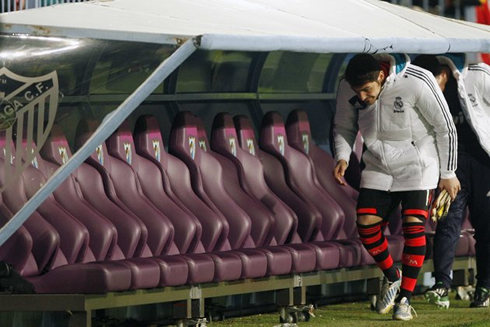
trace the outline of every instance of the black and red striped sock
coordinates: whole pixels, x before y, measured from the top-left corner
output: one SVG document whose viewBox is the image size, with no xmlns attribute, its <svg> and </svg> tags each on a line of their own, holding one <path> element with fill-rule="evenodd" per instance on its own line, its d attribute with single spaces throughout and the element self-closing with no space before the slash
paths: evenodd
<svg viewBox="0 0 490 327">
<path fill-rule="evenodd" d="M 405 243 L 402 260 L 402 267 L 403 275 L 400 293 L 397 299 L 397 302 L 405 296 L 409 301 L 416 285 L 417 279 L 425 258 L 426 246 L 425 226 L 425 222 L 408 222 L 403 224 L 403 230 L 405 239 Z"/>
<path fill-rule="evenodd" d="M 383 221 L 378 223 L 369 225 L 356 224 L 357 226 L 361 241 L 366 249 L 374 259 L 389 281 L 396 281 L 399 277 L 399 272 L 393 264 L 393 260 L 389 252 L 387 241 L 381 229 L 383 225 Z"/>
</svg>

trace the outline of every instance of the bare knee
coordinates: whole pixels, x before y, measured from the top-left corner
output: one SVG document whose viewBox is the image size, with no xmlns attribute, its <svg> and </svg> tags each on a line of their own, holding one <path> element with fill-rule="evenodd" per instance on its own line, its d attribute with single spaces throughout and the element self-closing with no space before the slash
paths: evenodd
<svg viewBox="0 0 490 327">
<path fill-rule="evenodd" d="M 382 221 L 383 220 L 381 217 L 373 215 L 361 215 L 357 217 L 357 223 L 360 225 L 371 225 L 376 224 Z"/>
<path fill-rule="evenodd" d="M 422 223 L 423 221 L 419 218 L 415 216 L 404 216 L 403 218 L 403 222 L 406 223 Z"/>
</svg>

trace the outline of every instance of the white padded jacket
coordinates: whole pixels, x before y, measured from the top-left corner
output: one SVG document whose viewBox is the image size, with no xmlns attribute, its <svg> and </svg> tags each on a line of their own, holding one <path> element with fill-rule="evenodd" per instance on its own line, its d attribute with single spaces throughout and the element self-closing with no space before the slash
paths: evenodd
<svg viewBox="0 0 490 327">
<path fill-rule="evenodd" d="M 458 91 L 461 107 L 465 117 L 475 133 L 481 146 L 490 157 L 490 66 L 484 63 L 472 64 L 467 64 L 465 54 L 448 54 L 437 57 L 441 63 L 449 66 L 458 84 Z"/>
<path fill-rule="evenodd" d="M 449 109 L 442 93 L 435 79 L 429 71 L 410 64 L 408 56 L 403 54 L 380 54 L 375 56 L 378 60 L 390 63 L 390 70 L 378 99 L 373 105 L 367 107 L 361 103 L 350 86 L 345 80 L 341 80 L 338 90 L 334 130 L 336 160 L 344 159 L 348 163 L 357 132 L 361 132 L 366 148 L 363 154 L 363 159 L 366 166 L 362 172 L 361 187 L 387 191 L 426 190 L 436 188 L 439 178 L 454 178 L 457 165 L 457 139 L 456 130 Z"/>
</svg>

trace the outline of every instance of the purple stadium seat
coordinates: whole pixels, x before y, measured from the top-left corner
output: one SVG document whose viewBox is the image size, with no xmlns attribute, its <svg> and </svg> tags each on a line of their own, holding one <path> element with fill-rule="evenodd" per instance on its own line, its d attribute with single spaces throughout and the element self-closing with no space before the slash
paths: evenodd
<svg viewBox="0 0 490 327">
<path fill-rule="evenodd" d="M 180 112 L 174 119 L 171 132 L 169 144 L 169 152 L 182 160 L 187 166 L 191 174 L 191 179 L 192 187 L 196 194 L 207 204 L 218 211 L 225 216 L 229 225 L 229 233 L 228 238 L 231 249 L 241 248 L 244 245 L 251 232 L 251 224 L 250 219 L 244 210 L 239 207 L 225 190 L 223 183 L 222 172 L 222 168 L 219 164 L 216 159 L 204 151 L 199 147 L 198 140 L 197 128 L 195 124 L 193 115 L 187 112 Z"/>
<path fill-rule="evenodd" d="M 221 250 L 227 241 L 227 236 L 229 227 L 224 217 L 214 211 L 202 200 L 192 190 L 190 173 L 186 165 L 179 159 L 165 151 L 164 143 L 157 120 L 154 117 L 146 115 L 138 118 L 135 127 L 134 135 L 136 150 L 137 153 L 149 160 L 158 167 L 162 176 L 165 191 L 172 200 L 189 209 L 199 220 L 203 228 L 201 238 L 201 242 L 205 252 L 209 252 Z"/>
<path fill-rule="evenodd" d="M 148 232 L 145 225 L 134 215 L 129 214 L 113 203 L 105 194 L 102 178 L 96 169 L 84 162 L 72 173 L 73 179 L 80 192 L 80 196 L 102 215 L 113 223 L 117 230 L 118 236 L 112 259 L 116 260 L 124 258 L 139 257 L 146 243 Z M 59 125 L 54 125 L 52 129 L 49 137 L 41 151 L 41 156 L 46 160 L 58 166 L 63 165 L 72 154 L 65 136 Z"/>
<path fill-rule="evenodd" d="M 69 176 L 53 193 L 55 199 L 61 206 L 86 227 L 90 235 L 89 240 L 89 249 L 87 261 L 102 261 L 111 259 L 118 238 L 117 231 L 113 224 L 93 208 L 80 194 L 76 184 L 72 176 Z M 40 155 L 35 156 L 36 168 L 42 173 L 44 177 L 49 178 L 56 170 L 60 166 L 44 160 Z M 65 154 L 66 149 L 59 149 L 63 156 L 69 157 Z"/>
<path fill-rule="evenodd" d="M 16 271 L 22 273 L 22 272 L 32 255 L 33 241 L 32 237 L 28 231 L 24 226 L 22 226 L 12 234 L 0 247 L 0 261 L 4 261 L 10 263 Z M 0 193 L 0 222 L 1 226 L 5 225 L 13 216 L 12 212 L 8 208 L 3 202 L 2 197 Z M 0 164 L 0 169 L 4 168 L 3 158 Z M 0 176 L 0 186 L 3 186 L 2 176 Z"/>
<path fill-rule="evenodd" d="M 335 259 L 339 254 L 338 249 L 332 244 L 320 247 L 309 244 L 301 244 L 301 239 L 296 231 L 297 225 L 297 216 L 291 209 L 270 190 L 265 181 L 263 171 L 263 167 L 260 159 L 252 155 L 240 147 L 238 143 L 238 136 L 234 124 L 232 116 L 227 113 L 220 113 L 215 118 L 212 131 L 212 148 L 220 153 L 236 166 L 235 170 L 239 177 L 240 183 L 243 189 L 249 191 L 250 196 L 264 203 L 274 215 L 275 219 L 273 234 L 275 238 L 275 243 L 282 246 L 290 251 L 294 257 L 293 264 L 293 271 L 297 272 L 301 270 L 297 267 L 299 262 L 304 261 L 308 264 L 311 259 L 307 259 L 316 252 L 316 265 L 313 269 L 323 269 L 336 268 L 338 264 Z M 305 269 L 310 269 L 305 266 Z"/>
<path fill-rule="evenodd" d="M 234 122 L 240 146 L 243 149 L 253 156 L 257 156 L 261 161 L 263 166 L 264 176 L 267 184 L 275 194 L 295 212 L 298 218 L 298 224 L 297 231 L 302 241 L 305 242 L 315 239 L 320 229 L 322 221 L 321 213 L 307 200 L 303 200 L 295 193 L 289 187 L 286 182 L 284 170 L 280 162 L 273 156 L 268 153 L 263 151 L 259 148 L 256 140 L 254 131 L 248 117 L 240 115 L 234 117 Z"/>
<path fill-rule="evenodd" d="M 347 238 L 357 237 L 356 220 L 356 200 L 358 192 L 348 185 L 342 186 L 335 182 L 332 174 L 335 163 L 333 158 L 326 152 L 317 146 L 312 139 L 309 121 L 306 112 L 298 110 L 292 110 L 288 116 L 286 124 L 286 130 L 288 142 L 290 146 L 304 154 L 309 160 L 314 174 L 320 184 L 343 210 L 345 217 L 343 228 L 344 236 Z"/>
<path fill-rule="evenodd" d="M 322 222 L 321 231 L 316 238 L 319 240 L 329 240 L 343 237 L 342 233 L 342 229 L 344 218 L 344 213 L 340 207 L 319 184 L 308 159 L 299 151 L 289 146 L 287 138 L 286 130 L 282 119 L 278 112 L 269 112 L 263 117 L 260 136 L 260 148 L 275 156 L 282 164 L 285 168 L 286 176 L 286 180 L 291 188 L 304 199 L 308 198 L 322 214 Z"/>
<path fill-rule="evenodd" d="M 467 211 L 464 221 L 463 220 L 462 230 L 461 234 L 468 239 L 469 244 L 468 255 L 475 255 L 475 247 L 474 230 L 473 226 L 471 224 L 470 220 L 469 211 Z"/>
<path fill-rule="evenodd" d="M 274 246 L 278 243 L 272 238 L 274 230 L 272 228 L 275 223 L 271 212 L 260 202 L 243 191 L 238 180 L 238 174 L 236 166 L 228 159 L 224 156 L 212 151 L 202 122 L 199 118 L 194 117 L 197 128 L 199 144 L 202 150 L 217 159 L 223 169 L 224 185 L 225 189 L 239 206 L 245 210 L 251 219 L 252 224 L 251 239 L 254 243 L 246 246 L 253 246 L 260 251 L 266 254 L 268 258 L 268 268 L 269 274 L 280 274 L 289 272 L 285 268 L 289 266 L 289 262 L 291 258 L 291 272 L 298 273 L 311 271 L 315 269 L 316 257 L 314 249 L 300 245 L 294 246 Z M 281 265 L 283 270 L 279 269 L 277 263 L 286 262 L 287 259 L 288 266 L 283 264 Z M 289 229 L 286 234 L 290 233 Z"/>
<path fill-rule="evenodd" d="M 228 243 L 232 252 L 240 256 L 242 263 L 242 278 L 262 277 L 267 273 L 273 275 L 285 274 L 291 272 L 291 255 L 284 251 L 276 255 L 271 251 L 265 252 L 256 249 L 250 234 L 252 230 L 252 224 L 250 218 L 244 210 L 237 204 L 226 190 L 224 185 L 223 168 L 215 157 L 203 149 L 199 145 L 198 129 L 195 122 L 195 118 L 190 112 L 181 112 L 174 118 L 169 145 L 169 152 L 184 161 L 190 171 L 192 188 L 197 195 L 211 207 L 216 208 L 226 220 L 229 227 Z M 203 142 L 202 147 L 208 146 Z"/>
<path fill-rule="evenodd" d="M 130 270 L 120 264 L 87 262 L 94 258 L 93 253 L 89 247 L 89 239 L 88 230 L 56 201 L 53 196 L 49 196 L 40 206 L 38 210 L 42 217 L 35 212 L 24 224 L 33 237 L 33 253 L 34 260 L 30 260 L 28 269 L 24 269 L 22 273 L 34 286 L 37 293 L 104 293 L 110 291 L 128 290 L 132 276 Z M 40 171 L 32 165 L 28 165 L 17 181 L 11 184 L 3 193 L 4 201 L 12 211 L 18 211 L 46 180 Z M 90 279 L 96 276 L 100 278 L 95 283 Z M 44 222 L 45 218 L 49 223 Z"/>
<path fill-rule="evenodd" d="M 202 242 L 205 251 L 214 261 L 217 267 L 215 279 L 222 280 L 226 277 L 221 273 L 227 264 L 235 262 L 236 257 L 241 259 L 239 264 L 234 264 L 233 271 L 241 267 L 241 275 L 237 278 L 244 278 L 263 277 L 266 272 L 266 257 L 260 253 L 252 253 L 247 256 L 242 252 L 231 251 L 229 252 L 220 250 L 230 250 L 230 244 L 227 238 L 229 226 L 225 218 L 204 192 L 199 198 L 192 188 L 190 172 L 186 165 L 179 159 L 163 150 L 164 144 L 156 118 L 149 116 L 143 116 L 138 119 L 135 128 L 135 138 L 137 145 L 137 150 L 144 156 L 150 159 L 163 172 L 162 176 L 166 176 L 166 184 L 184 204 L 195 212 L 203 227 Z M 210 209 L 209 203 L 214 209 Z"/>
<path fill-rule="evenodd" d="M 136 215 L 147 227 L 148 231 L 148 249 L 152 255 L 156 255 L 165 254 L 170 252 L 177 253 L 177 249 L 173 243 L 174 229 L 167 217 L 162 213 L 143 195 L 134 171 L 130 167 L 120 160 L 116 160 L 112 156 L 108 155 L 108 151 L 105 143 L 102 143 L 91 155 L 86 162 L 96 168 L 102 176 L 106 193 L 113 202 L 128 213 Z M 77 135 L 77 147 L 80 147 L 93 133 L 98 125 L 96 121 L 80 121 L 78 126 Z"/>
<path fill-rule="evenodd" d="M 234 117 L 234 121 L 240 142 L 241 147 L 252 155 L 258 157 L 263 165 L 264 176 L 267 183 L 271 190 L 293 209 L 298 216 L 298 233 L 303 243 L 311 244 L 312 240 L 315 239 L 320 230 L 322 219 L 321 213 L 307 199 L 303 200 L 295 193 L 290 188 L 286 183 L 285 172 L 283 167 L 279 160 L 270 154 L 261 150 L 257 145 L 254 132 L 247 116 L 241 115 Z M 336 268 L 340 266 L 339 260 L 349 262 L 353 261 L 346 252 L 339 259 L 339 251 L 332 251 L 331 244 L 325 243 L 313 246 L 317 253 L 317 260 L 316 269 L 329 269 Z M 328 254 L 326 258 L 323 254 Z"/>
<path fill-rule="evenodd" d="M 64 256 L 63 260 L 65 264 L 72 264 L 82 262 L 86 259 L 86 255 L 93 259 L 92 251 L 88 248 L 89 242 L 89 233 L 86 227 L 82 224 L 59 204 L 52 194 L 36 209 L 41 215 L 45 219 L 57 230 L 60 235 L 60 248 Z M 46 179 L 38 169 L 31 165 L 24 170 L 21 176 L 23 183 L 16 183 L 10 186 L 5 193 L 4 199 L 9 207 L 14 211 L 20 210 L 25 203 L 36 193 L 40 186 L 46 183 Z"/>
<path fill-rule="evenodd" d="M 116 228 L 111 221 L 98 212 L 82 195 L 79 186 L 71 174 L 53 193 L 57 202 L 82 224 L 87 228 L 89 235 L 89 245 L 87 249 L 87 255 L 82 262 L 95 262 L 106 267 L 121 265 L 130 270 L 131 278 L 131 289 L 152 288 L 158 285 L 159 281 L 159 266 L 154 262 L 137 260 L 111 261 L 117 244 L 117 240 L 118 236 Z M 38 154 L 35 158 L 35 167 L 48 178 L 59 166 L 56 164 L 45 160 Z M 69 148 L 58 147 L 57 152 L 62 162 L 68 160 L 70 155 Z M 48 142 L 47 148 L 52 143 Z M 110 274 L 107 278 L 111 280 Z"/>
<path fill-rule="evenodd" d="M 57 231 L 48 223 L 40 215 L 36 210 L 23 225 L 28 232 L 32 240 L 32 249 L 26 262 L 23 267 L 20 264 L 18 270 L 23 277 L 30 277 L 39 275 L 45 271 L 50 271 L 58 254 L 60 241 L 60 237 Z M 12 191 L 4 191 L 4 196 Z M 13 254 L 17 254 L 14 251 Z"/>
<path fill-rule="evenodd" d="M 158 286 L 181 285 L 187 282 L 187 264 L 180 260 L 170 259 L 165 261 L 161 260 L 151 260 L 144 258 L 139 258 L 145 252 L 149 252 L 147 241 L 148 230 L 139 218 L 123 210 L 113 203 L 106 195 L 101 175 L 95 168 L 83 162 L 72 174 L 75 186 L 79 191 L 79 197 L 88 203 L 103 216 L 114 224 L 118 234 L 118 238 L 111 259 L 130 268 L 132 273 L 131 289 L 148 288 Z M 54 125 L 49 138 L 42 150 L 42 155 L 45 159 L 58 166 L 64 164 L 71 155 L 67 140 L 59 126 Z"/>
<path fill-rule="evenodd" d="M 214 151 L 211 147 L 202 122 L 198 117 L 195 117 L 195 122 L 198 132 L 198 139 L 201 149 L 217 160 L 222 168 L 223 177 L 225 190 L 231 197 L 246 213 L 250 219 L 252 227 L 250 234 L 254 246 L 259 247 L 270 244 L 274 237 L 273 228 L 275 223 L 273 214 L 265 205 L 249 195 L 241 188 L 238 174 L 236 166 L 226 157 Z"/>
<path fill-rule="evenodd" d="M 55 229 L 41 217 L 37 211 L 34 211 L 17 232 L 2 246 L 1 251 L 3 259 L 12 263 L 15 269 L 25 277 L 38 275 L 47 270 L 51 269 L 56 255 L 59 248 L 59 235 Z M 6 161 L 5 154 L 5 138 L 3 134 L 0 134 L 0 188 L 5 186 Z M 3 191 L 1 199 L 1 214 L 3 223 L 9 220 L 13 215 L 4 198 L 9 196 L 9 191 Z M 24 255 L 24 249 L 30 248 L 27 259 Z M 14 171 L 12 165 L 10 171 Z M 20 241 L 14 241 L 17 237 Z M 19 232 L 21 235 L 16 236 Z M 24 235 L 26 231 L 28 235 Z M 13 159 L 8 158 L 9 161 Z"/>
<path fill-rule="evenodd" d="M 275 244 L 282 244 L 292 239 L 295 234 L 297 226 L 297 216 L 291 209 L 270 190 L 266 183 L 264 178 L 262 165 L 259 159 L 244 151 L 238 144 L 238 138 L 233 121 L 232 115 L 225 113 L 220 113 L 215 117 L 212 130 L 211 145 L 212 150 L 220 154 L 228 160 L 223 160 L 234 164 L 236 169 L 238 186 L 249 196 L 256 201 L 260 201 L 273 215 L 274 224 L 272 232 Z"/>
<path fill-rule="evenodd" d="M 252 195 L 248 195 L 241 187 L 238 178 L 237 168 L 230 159 L 213 151 L 210 146 L 202 121 L 196 116 L 195 121 L 198 131 L 199 145 L 208 153 L 218 160 L 223 169 L 223 173 L 225 189 L 239 206 L 245 210 L 251 219 L 252 225 L 251 238 L 255 247 L 268 255 L 268 265 L 270 274 L 281 274 L 282 272 L 277 269 L 276 261 L 289 260 L 291 257 L 291 272 L 295 273 L 308 272 L 315 269 L 316 261 L 316 255 L 312 248 L 299 245 L 294 247 L 290 246 L 277 246 L 277 241 L 273 239 L 275 222 L 272 212 Z M 287 230 L 285 234 L 291 234 L 291 230 Z M 284 234 L 282 231 L 276 234 Z M 280 227 L 280 223 L 276 226 Z"/>
<path fill-rule="evenodd" d="M 24 223 L 23 227 L 29 234 L 32 241 L 31 252 L 28 256 L 27 261 L 22 265 L 24 259 L 22 255 L 15 252 L 22 251 L 23 245 L 15 245 L 16 251 L 8 253 L 8 257 L 14 256 L 16 259 L 6 260 L 12 262 L 21 275 L 26 277 L 39 275 L 44 271 L 50 270 L 54 263 L 55 258 L 59 249 L 60 237 L 57 231 L 48 223 L 41 216 L 36 210 Z M 17 188 L 13 190 L 5 190 L 2 197 L 6 199 L 3 203 L 2 212 L 7 215 L 11 210 L 7 205 L 9 201 L 9 196 L 16 196 L 15 192 Z M 2 158 L 0 164 L 0 169 L 4 169 L 4 162 Z M 0 184 L 3 184 L 3 174 L 0 174 Z"/>
<path fill-rule="evenodd" d="M 160 170 L 166 192 L 177 202 L 182 204 L 192 211 L 202 224 L 201 248 L 206 255 L 212 258 L 215 264 L 215 280 L 226 280 L 250 277 L 261 277 L 266 273 L 261 271 L 254 272 L 250 260 L 246 260 L 241 253 L 219 252 L 224 247 L 230 248 L 227 238 L 229 226 L 223 215 L 214 211 L 200 198 L 194 192 L 191 185 L 190 173 L 186 165 L 179 159 L 171 155 L 164 150 L 164 144 L 156 118 L 149 116 L 140 116 L 136 123 L 134 135 L 136 146 L 136 151 L 142 156 L 148 159 Z M 258 258 L 265 262 L 266 258 Z"/>
<path fill-rule="evenodd" d="M 181 207 L 167 196 L 163 182 L 163 178 L 159 169 L 152 162 L 136 153 L 132 133 L 128 122 L 123 122 L 121 125 L 106 141 L 108 154 L 126 164 L 133 170 L 142 193 L 152 204 L 168 218 L 174 227 L 175 233 L 179 237 L 174 237 L 174 241 L 179 253 L 190 253 L 194 252 L 200 240 L 202 230 L 202 226 L 195 216 L 188 210 L 184 207 Z"/>
<path fill-rule="evenodd" d="M 174 267 L 182 269 L 182 259 L 187 265 L 188 269 L 187 282 L 193 284 L 209 282 L 214 279 L 214 263 L 210 258 L 193 254 L 181 255 L 174 242 L 174 227 L 165 215 L 145 197 L 136 174 L 131 166 L 126 161 L 126 151 L 123 161 L 108 154 L 107 145 L 103 142 L 87 161 L 90 164 L 96 168 L 102 176 L 106 193 L 112 201 L 124 210 L 135 215 L 145 224 L 148 231 L 148 246 L 142 256 L 148 257 L 160 264 L 161 274 L 168 273 Z M 98 125 L 96 121 L 80 121 L 77 133 L 77 144 L 80 145 L 92 135 Z M 133 155 L 135 149 L 128 149 L 128 157 Z"/>
<path fill-rule="evenodd" d="M 189 210 L 185 210 L 167 196 L 163 182 L 163 177 L 158 167 L 149 160 L 141 156 L 136 153 L 133 138 L 128 123 L 123 123 L 118 129 L 107 141 L 109 154 L 128 164 L 136 174 L 140 183 L 144 195 L 161 211 L 170 219 L 175 229 L 175 242 L 180 254 L 185 254 L 184 259 L 191 258 L 194 260 L 207 260 L 212 259 L 215 267 L 214 271 L 215 275 L 213 281 L 223 281 L 240 279 L 241 273 L 241 261 L 239 257 L 230 253 L 220 255 L 202 254 L 204 249 L 200 241 L 202 230 L 201 224 L 197 219 Z M 202 246 L 196 249 L 199 244 Z"/>
</svg>

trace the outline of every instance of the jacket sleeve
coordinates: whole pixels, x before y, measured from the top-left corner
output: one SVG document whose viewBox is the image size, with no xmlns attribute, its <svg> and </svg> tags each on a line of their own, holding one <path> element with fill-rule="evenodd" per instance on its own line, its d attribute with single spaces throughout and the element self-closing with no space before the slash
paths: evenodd
<svg viewBox="0 0 490 327">
<path fill-rule="evenodd" d="M 434 77 L 426 71 L 419 70 L 418 73 L 422 81 L 419 95 L 416 105 L 421 114 L 432 127 L 435 134 L 440 166 L 440 177 L 444 179 L 455 177 L 455 173 L 457 166 L 457 135 L 455 126 L 448 106 L 443 94 Z"/>
<path fill-rule="evenodd" d="M 486 103 L 490 103 L 490 66 L 484 63 L 479 63 L 478 66 L 481 70 L 481 77 L 480 81 L 481 85 L 478 86 L 478 89 L 481 90 L 481 94 Z"/>
<path fill-rule="evenodd" d="M 354 94 L 349 85 L 343 78 L 339 84 L 336 102 L 336 112 L 334 122 L 334 134 L 335 156 L 336 161 L 343 159 L 348 163 L 353 149 L 354 142 L 358 132 L 358 111 L 351 105 L 349 101 L 354 95 Z"/>
</svg>

